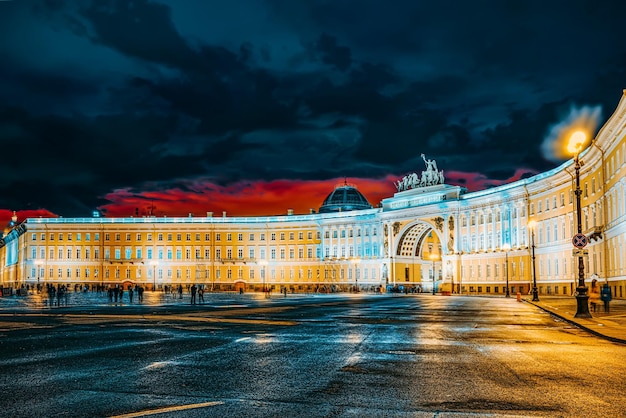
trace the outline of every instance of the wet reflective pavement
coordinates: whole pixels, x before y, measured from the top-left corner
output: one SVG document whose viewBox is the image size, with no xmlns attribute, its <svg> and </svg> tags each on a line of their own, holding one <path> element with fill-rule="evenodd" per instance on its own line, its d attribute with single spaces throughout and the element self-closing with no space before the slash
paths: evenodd
<svg viewBox="0 0 626 418">
<path fill-rule="evenodd" d="M 593 334 L 609 340 L 626 344 L 626 300 L 620 299 L 615 299 L 610 302 L 608 312 L 605 311 L 603 306 L 598 306 L 595 311 L 590 310 L 591 318 L 576 318 L 577 302 L 575 297 L 568 297 L 542 296 L 538 302 L 532 302 L 532 297 L 524 298 L 524 301 L 535 305 L 560 318 L 578 326 Z"/>
<path fill-rule="evenodd" d="M 626 416 L 623 400 L 626 346 L 599 338 L 535 306 L 512 299 L 456 296 L 339 294 L 335 295 L 276 295 L 268 299 L 262 294 L 206 294 L 204 305 L 190 305 L 188 295 L 182 300 L 159 293 L 146 292 L 144 303 L 109 304 L 106 295 L 86 294 L 60 307 L 48 307 L 40 301 L 0 301 L 0 416 L 22 417 L 41 416 L 139 416 L 180 417 L 184 416 L 317 417 L 576 416 Z"/>
</svg>

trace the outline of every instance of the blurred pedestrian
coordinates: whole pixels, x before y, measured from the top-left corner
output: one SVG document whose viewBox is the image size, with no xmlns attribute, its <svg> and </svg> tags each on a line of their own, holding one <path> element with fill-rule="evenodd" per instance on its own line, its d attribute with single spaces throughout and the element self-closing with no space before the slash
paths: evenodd
<svg viewBox="0 0 626 418">
<path fill-rule="evenodd" d="M 592 312 L 596 312 L 597 306 L 600 302 L 600 290 L 596 279 L 594 278 L 592 281 L 591 286 L 589 290 L 589 302 Z"/>
<path fill-rule="evenodd" d="M 132 286 L 130 287 L 129 288 L 129 292 L 128 290 L 129 298 L 130 303 L 134 302 L 133 301 L 133 299 L 134 291 Z"/>
<path fill-rule="evenodd" d="M 196 304 L 196 298 L 197 288 L 195 284 L 194 283 L 191 287 L 190 291 L 191 293 L 191 299 L 190 304 Z"/>
<path fill-rule="evenodd" d="M 612 299 L 612 296 L 610 287 L 609 287 L 608 283 L 604 283 L 604 284 L 601 289 L 600 293 L 600 297 L 603 302 L 604 306 L 604 312 L 607 313 L 609 312 L 609 304 Z"/>
<path fill-rule="evenodd" d="M 200 303 L 204 303 L 204 291 L 202 286 L 200 286 L 198 290 L 198 294 L 199 300 Z"/>
</svg>

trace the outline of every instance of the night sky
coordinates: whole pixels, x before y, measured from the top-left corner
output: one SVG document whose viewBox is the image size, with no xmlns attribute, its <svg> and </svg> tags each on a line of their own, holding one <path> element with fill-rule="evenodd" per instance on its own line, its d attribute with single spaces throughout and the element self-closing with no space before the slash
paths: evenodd
<svg viewBox="0 0 626 418">
<path fill-rule="evenodd" d="M 344 181 L 355 184 L 374 206 L 396 191 L 392 181 L 425 169 L 421 154 L 436 161 L 449 183 L 474 191 L 506 183 L 557 167 L 568 158 L 550 151 L 562 135 L 561 128 L 581 119 L 594 133 L 611 116 L 626 86 L 626 37 L 623 33 L 626 1 L 492 1 L 190 0 L 128 1 L 0 0 L 0 144 L 2 151 L 0 186 L 0 221 L 6 221 L 14 209 L 21 216 L 89 217 L 96 208 L 105 216 L 143 216 L 150 212 L 158 216 L 205 216 L 207 211 L 235 216 L 286 214 L 289 208 L 300 214 L 319 207 L 327 194 Z"/>
</svg>

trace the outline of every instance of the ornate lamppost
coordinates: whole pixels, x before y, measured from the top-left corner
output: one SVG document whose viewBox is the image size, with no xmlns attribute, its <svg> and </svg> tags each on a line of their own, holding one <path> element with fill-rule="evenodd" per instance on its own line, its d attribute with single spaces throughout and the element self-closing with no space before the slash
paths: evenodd
<svg viewBox="0 0 626 418">
<path fill-rule="evenodd" d="M 507 243 L 502 246 L 502 249 L 505 250 L 505 268 L 506 280 L 505 297 L 509 298 L 510 297 L 509 286 L 509 277 L 508 256 L 510 248 L 511 248 L 509 244 Z"/>
<path fill-rule="evenodd" d="M 359 269 L 360 258 L 354 258 L 349 261 L 355 266 L 355 292 L 358 293 L 359 291 L 359 287 L 358 283 L 359 275 L 360 270 Z"/>
<path fill-rule="evenodd" d="M 266 290 L 265 283 L 265 278 L 267 261 L 265 260 L 260 260 L 259 263 L 260 264 L 262 268 L 261 272 L 262 280 L 262 290 L 266 297 L 268 297 L 269 294 L 268 293 Z"/>
<path fill-rule="evenodd" d="M 435 262 L 438 258 L 436 254 L 430 254 L 430 258 L 432 261 L 432 295 L 434 295 L 436 294 L 435 285 L 435 274 L 436 276 Z"/>
<path fill-rule="evenodd" d="M 156 269 L 157 261 L 153 260 L 149 263 L 152 265 L 153 271 L 152 270 L 153 282 L 152 291 L 154 292 L 156 289 Z"/>
<path fill-rule="evenodd" d="M 575 187 L 576 205 L 577 234 L 573 237 L 573 243 L 577 248 L 583 248 L 586 244 L 586 237 L 582 234 L 581 211 L 581 196 L 582 192 L 580 188 L 580 170 L 582 163 L 578 157 L 586 141 L 586 134 L 581 131 L 576 131 L 570 137 L 567 149 L 571 154 L 574 154 L 574 161 L 576 188 Z M 591 318 L 588 303 L 589 296 L 585 285 L 584 272 L 584 263 L 582 251 L 579 249 L 578 256 L 578 285 L 576 289 L 577 309 L 575 317 L 580 318 Z"/>
<path fill-rule="evenodd" d="M 533 283 L 532 292 L 533 296 L 531 300 L 535 302 L 539 301 L 538 295 L 538 291 L 536 279 L 535 258 L 535 248 L 534 229 L 536 225 L 536 221 L 529 221 L 528 226 L 531 232 L 531 253 L 532 275 Z"/>
</svg>

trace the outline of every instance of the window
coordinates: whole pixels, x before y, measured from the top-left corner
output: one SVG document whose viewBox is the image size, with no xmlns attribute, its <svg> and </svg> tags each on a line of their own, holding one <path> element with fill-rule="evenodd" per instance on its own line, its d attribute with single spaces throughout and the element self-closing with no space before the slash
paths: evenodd
<svg viewBox="0 0 626 418">
<path fill-rule="evenodd" d="M 243 235 L 244 234 L 240 233 L 238 235 L 238 241 L 243 241 Z"/>
<path fill-rule="evenodd" d="M 170 233 L 168 234 L 167 235 L 167 239 L 168 241 L 172 241 L 172 239 L 173 235 Z"/>
<path fill-rule="evenodd" d="M 227 233 L 227 241 L 232 241 L 232 235 L 231 233 Z"/>
<path fill-rule="evenodd" d="M 283 241 L 285 240 L 285 233 L 280 233 L 280 240 Z"/>
<path fill-rule="evenodd" d="M 249 236 L 249 241 L 254 241 L 255 237 L 256 236 L 252 233 L 250 233 Z"/>
<path fill-rule="evenodd" d="M 221 241 L 221 233 L 216 233 L 216 241 Z"/>
<path fill-rule="evenodd" d="M 186 235 L 186 241 L 191 241 L 191 235 L 192 234 L 188 233 Z M 196 238 L 197 240 L 197 237 Z"/>
<path fill-rule="evenodd" d="M 271 241 L 275 241 L 276 239 L 276 235 L 277 234 L 273 233 L 271 235 Z"/>
<path fill-rule="evenodd" d="M 178 233 L 176 235 L 176 239 L 177 241 L 181 241 L 182 239 L 182 234 Z"/>
<path fill-rule="evenodd" d="M 260 239 L 261 241 L 265 241 L 265 233 L 261 233 L 260 235 Z"/>
<path fill-rule="evenodd" d="M 131 239 L 131 235 L 132 234 L 128 233 L 126 235 L 126 241 L 130 241 Z"/>
<path fill-rule="evenodd" d="M 161 233 L 160 232 L 157 236 L 157 241 L 163 241 L 163 234 Z"/>
<path fill-rule="evenodd" d="M 294 240 L 294 234 L 295 233 L 291 232 L 289 234 L 289 240 Z"/>
</svg>

